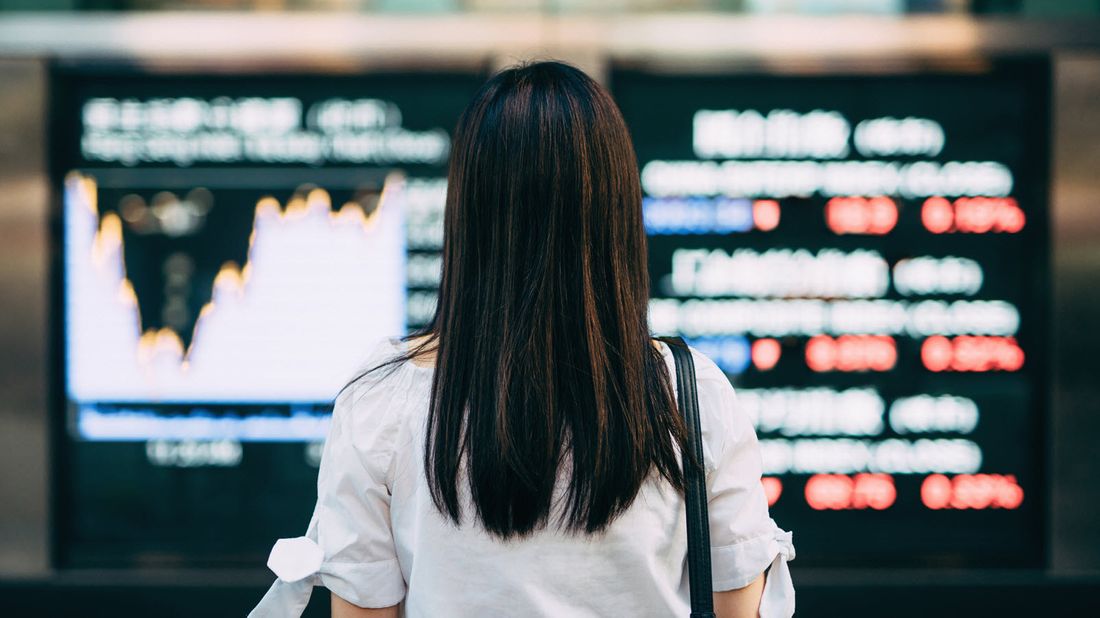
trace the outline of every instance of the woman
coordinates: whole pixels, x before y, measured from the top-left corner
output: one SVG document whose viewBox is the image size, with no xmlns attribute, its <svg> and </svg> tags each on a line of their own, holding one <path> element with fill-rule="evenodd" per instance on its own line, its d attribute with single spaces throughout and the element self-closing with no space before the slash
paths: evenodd
<svg viewBox="0 0 1100 618">
<path fill-rule="evenodd" d="M 269 563 L 279 577 L 252 616 L 298 616 L 315 584 L 330 588 L 333 617 L 397 617 L 400 607 L 409 617 L 484 616 L 685 616 L 689 615 L 683 477 L 678 461 L 685 429 L 675 406 L 671 351 L 650 338 L 647 325 L 648 275 L 638 170 L 627 128 L 608 92 L 575 68 L 553 61 L 503 70 L 482 87 L 458 123 L 449 171 L 442 277 L 437 311 L 429 327 L 414 337 L 380 344 L 363 372 L 338 395 L 319 473 L 317 506 L 306 536 L 277 542 Z M 793 614 L 793 592 L 785 562 L 794 556 L 789 537 L 768 516 L 756 436 L 723 372 L 695 351 L 709 504 L 714 598 L 718 617 Z"/>
</svg>

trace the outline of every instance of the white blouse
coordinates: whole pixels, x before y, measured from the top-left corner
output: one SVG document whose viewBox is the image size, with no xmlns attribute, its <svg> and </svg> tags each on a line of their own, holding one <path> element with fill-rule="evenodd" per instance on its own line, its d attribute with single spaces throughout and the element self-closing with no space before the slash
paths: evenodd
<svg viewBox="0 0 1100 618">
<path fill-rule="evenodd" d="M 501 542 L 468 518 L 458 527 L 435 510 L 427 487 L 422 462 L 432 370 L 406 361 L 390 372 L 384 369 L 354 383 L 337 399 L 319 470 L 317 503 L 305 537 L 278 540 L 267 562 L 278 578 L 249 616 L 253 618 L 299 617 L 317 584 L 358 606 L 379 608 L 403 603 L 408 618 L 515 616 L 544 617 L 689 616 L 685 506 L 682 497 L 656 475 L 643 485 L 634 503 L 599 536 L 574 535 L 548 528 L 522 540 Z M 790 533 L 780 529 L 770 517 L 761 479 L 761 457 L 753 425 L 735 404 L 734 389 L 711 360 L 694 349 L 708 491 L 714 591 L 744 587 L 769 568 L 761 605 L 762 618 L 791 616 L 794 611 L 794 590 L 786 562 L 795 556 Z M 404 343 L 386 340 L 364 362 L 372 366 L 405 350 Z M 675 381 L 672 353 L 662 345 L 662 352 Z"/>
</svg>

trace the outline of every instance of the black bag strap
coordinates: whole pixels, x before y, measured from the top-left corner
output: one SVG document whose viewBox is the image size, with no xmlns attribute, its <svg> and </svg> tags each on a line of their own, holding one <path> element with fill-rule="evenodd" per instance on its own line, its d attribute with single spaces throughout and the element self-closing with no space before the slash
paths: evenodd
<svg viewBox="0 0 1100 618">
<path fill-rule="evenodd" d="M 685 484 L 685 497 L 687 521 L 689 586 L 692 618 L 715 618 L 713 607 L 709 525 L 703 458 L 702 437 L 694 362 L 687 344 L 679 337 L 662 339 L 670 348 L 675 363 L 678 406 L 684 418 L 687 434 L 687 443 L 682 455 Z"/>
</svg>

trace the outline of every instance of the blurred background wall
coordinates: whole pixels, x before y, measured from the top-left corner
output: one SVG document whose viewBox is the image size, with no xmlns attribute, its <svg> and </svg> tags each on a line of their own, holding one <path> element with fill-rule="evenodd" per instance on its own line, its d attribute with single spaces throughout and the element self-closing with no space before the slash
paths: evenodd
<svg viewBox="0 0 1100 618">
<path fill-rule="evenodd" d="M 0 566 L 6 573 L 36 573 L 48 569 L 48 433 L 46 421 L 46 366 L 47 264 L 47 213 L 49 200 L 45 171 L 44 133 L 45 75 L 40 61 L 5 60 L 0 65 L 4 113 L 0 133 L 0 173 L 5 190 L 0 193 L 0 210 L 3 259 L 2 292 L 5 317 L 1 326 L 5 354 L 2 374 L 4 398 L 0 434 L 4 456 L 3 493 L 6 498 L 0 527 L 3 549 L 0 553 Z"/>
</svg>

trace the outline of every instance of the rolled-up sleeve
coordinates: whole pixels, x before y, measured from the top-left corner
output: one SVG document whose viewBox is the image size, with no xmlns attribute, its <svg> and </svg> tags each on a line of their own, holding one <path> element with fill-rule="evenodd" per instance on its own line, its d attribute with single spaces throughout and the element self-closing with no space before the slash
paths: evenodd
<svg viewBox="0 0 1100 618">
<path fill-rule="evenodd" d="M 760 611 L 761 618 L 786 617 L 794 614 L 794 590 L 787 564 L 795 555 L 791 532 L 780 529 L 770 516 L 767 500 L 761 480 L 762 462 L 757 436 L 749 418 L 737 409 L 733 387 L 722 377 L 700 386 L 700 409 L 706 420 L 704 434 L 715 432 L 712 436 L 704 435 L 704 440 L 713 444 L 714 457 L 707 474 L 713 585 L 715 592 L 743 588 L 767 570 L 767 576 Z"/>
<path fill-rule="evenodd" d="M 253 618 L 298 618 L 308 603 L 313 587 L 320 585 L 354 605 L 370 608 L 388 607 L 401 602 L 405 594 L 405 583 L 396 554 L 390 519 L 390 493 L 396 425 L 387 418 L 384 410 L 367 409 L 380 403 L 364 396 L 363 387 L 353 386 L 345 390 L 336 402 L 318 473 L 318 499 L 305 536 L 279 540 L 273 547 L 267 564 L 278 578 L 249 616 Z"/>
</svg>

